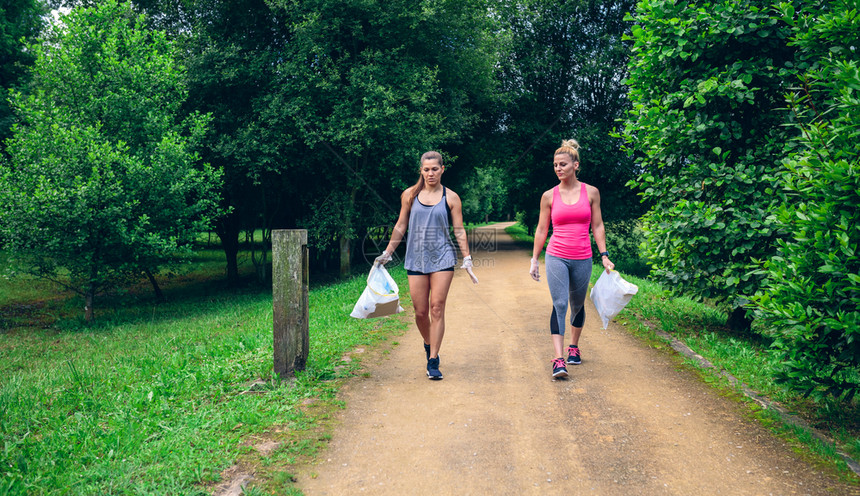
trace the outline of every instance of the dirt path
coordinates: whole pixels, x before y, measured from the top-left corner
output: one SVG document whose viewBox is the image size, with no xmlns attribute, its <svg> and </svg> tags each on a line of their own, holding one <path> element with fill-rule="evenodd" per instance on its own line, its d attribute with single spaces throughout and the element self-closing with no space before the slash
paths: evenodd
<svg viewBox="0 0 860 496">
<path fill-rule="evenodd" d="M 366 367 L 371 377 L 354 379 L 341 394 L 348 405 L 322 462 L 298 473 L 299 485 L 307 496 L 354 494 L 417 495 L 562 494 L 629 495 L 649 494 L 812 495 L 858 494 L 857 490 L 817 472 L 759 425 L 746 419 L 737 404 L 720 396 L 663 353 L 649 348 L 613 323 L 603 331 L 589 299 L 582 341 L 583 365 L 570 367 L 571 379 L 555 381 L 550 378 L 551 344 L 548 329 L 551 297 L 544 279 L 538 284 L 528 277 L 529 252 L 513 246 L 501 228 L 495 230 L 496 251 L 473 253 L 480 284 L 474 287 L 464 272 L 458 270 L 449 296 L 445 339 L 440 353 L 443 381 L 427 381 L 423 348 L 416 328 L 407 333 L 386 359 Z"/>
</svg>

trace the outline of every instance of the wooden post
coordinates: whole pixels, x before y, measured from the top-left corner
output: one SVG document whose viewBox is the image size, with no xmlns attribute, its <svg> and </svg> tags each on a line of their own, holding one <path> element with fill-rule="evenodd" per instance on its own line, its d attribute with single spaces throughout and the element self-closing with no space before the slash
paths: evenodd
<svg viewBox="0 0 860 496">
<path fill-rule="evenodd" d="M 274 372 L 285 378 L 294 375 L 295 371 L 303 370 L 306 365 L 309 352 L 309 324 L 308 291 L 309 276 L 308 261 L 307 230 L 273 230 L 272 235 L 272 260 L 274 352 Z"/>
</svg>

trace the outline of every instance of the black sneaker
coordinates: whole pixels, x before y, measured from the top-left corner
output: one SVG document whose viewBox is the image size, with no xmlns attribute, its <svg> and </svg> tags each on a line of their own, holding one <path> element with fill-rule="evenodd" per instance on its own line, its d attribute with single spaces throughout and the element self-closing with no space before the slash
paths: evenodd
<svg viewBox="0 0 860 496">
<path fill-rule="evenodd" d="M 427 361 L 429 362 L 430 356 L 430 345 L 425 343 L 424 342 L 424 347 Z"/>
<path fill-rule="evenodd" d="M 582 363 L 581 358 L 581 354 L 579 348 L 572 345 L 568 347 L 568 356 L 566 362 L 568 364 L 574 365 L 578 365 Z"/>
<path fill-rule="evenodd" d="M 429 358 L 427 365 L 427 375 L 430 380 L 439 380 L 443 379 L 442 373 L 439 370 L 439 363 L 440 361 L 438 357 L 434 358 Z"/>
<path fill-rule="evenodd" d="M 552 374 L 553 378 L 564 378 L 568 376 L 568 373 L 565 364 L 564 359 L 560 358 L 556 358 L 552 360 L 553 371 Z"/>
</svg>

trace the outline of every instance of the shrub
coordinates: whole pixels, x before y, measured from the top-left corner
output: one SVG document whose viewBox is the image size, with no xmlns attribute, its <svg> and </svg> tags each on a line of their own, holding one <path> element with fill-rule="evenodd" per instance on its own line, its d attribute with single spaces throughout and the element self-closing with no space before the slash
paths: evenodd
<svg viewBox="0 0 860 496">
<path fill-rule="evenodd" d="M 650 273 L 651 267 L 642 251 L 642 245 L 646 237 L 641 225 L 641 221 L 637 219 L 627 219 L 623 220 L 605 221 L 607 249 L 610 253 L 610 257 L 619 272 L 626 274 L 644 277 Z M 593 252 L 597 253 L 597 246 L 592 242 Z"/>
<path fill-rule="evenodd" d="M 801 152 L 785 160 L 780 178 L 783 186 L 784 203 L 774 217 L 781 231 L 788 235 L 779 244 L 779 253 L 764 264 L 768 277 L 766 285 L 753 299 L 762 331 L 774 337 L 774 347 L 783 365 L 777 380 L 818 400 L 830 396 L 850 400 L 860 388 L 860 232 L 860 81 L 860 16 L 856 8 L 842 2 L 834 2 L 829 12 L 807 12 L 795 18 L 793 9 L 788 3 L 780 6 L 785 18 L 795 29 L 795 43 L 802 51 L 803 67 L 808 68 L 800 80 L 800 87 L 788 97 L 796 119 L 795 126 L 801 130 Z"/>
<path fill-rule="evenodd" d="M 641 0 L 632 18 L 637 24 L 631 29 L 633 44 L 628 82 L 633 106 L 623 131 L 629 149 L 637 154 L 643 175 L 631 183 L 652 206 L 644 218 L 647 237 L 646 254 L 660 282 L 694 297 L 712 299 L 739 318 L 747 312 L 743 306 L 762 284 L 763 275 L 756 273 L 752 258 L 765 258 L 772 254 L 777 236 L 769 216 L 778 205 L 778 198 L 766 192 L 782 158 L 789 152 L 794 129 L 787 128 L 784 95 L 793 80 L 795 48 L 789 45 L 791 27 L 773 10 L 770 0 L 696 0 L 688 2 L 669 0 Z"/>
</svg>

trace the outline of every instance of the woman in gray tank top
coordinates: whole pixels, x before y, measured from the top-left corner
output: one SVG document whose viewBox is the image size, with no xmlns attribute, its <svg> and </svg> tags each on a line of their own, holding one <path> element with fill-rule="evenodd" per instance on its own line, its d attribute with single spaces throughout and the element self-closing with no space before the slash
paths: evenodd
<svg viewBox="0 0 860 496">
<path fill-rule="evenodd" d="M 405 261 L 417 327 L 424 341 L 424 347 L 427 360 L 427 377 L 432 380 L 439 380 L 443 377 L 439 369 L 439 351 L 445 330 L 444 316 L 447 297 L 457 259 L 457 254 L 449 233 L 452 225 L 455 238 L 464 257 L 462 268 L 466 269 L 474 283 L 478 282 L 472 271 L 472 261 L 462 218 L 462 204 L 458 195 L 441 184 L 441 177 L 444 172 L 441 154 L 431 151 L 422 154 L 419 181 L 401 194 L 401 210 L 390 241 L 384 252 L 376 259 L 376 263 L 384 264 L 391 260 L 391 256 L 405 235 L 407 246 Z"/>
</svg>

